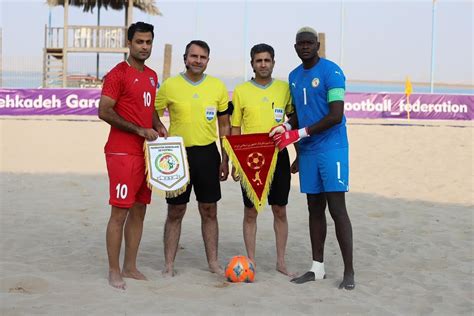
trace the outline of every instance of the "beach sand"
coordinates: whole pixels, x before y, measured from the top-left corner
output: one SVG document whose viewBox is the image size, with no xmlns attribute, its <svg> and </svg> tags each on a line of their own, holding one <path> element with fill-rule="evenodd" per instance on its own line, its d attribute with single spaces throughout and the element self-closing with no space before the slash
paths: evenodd
<svg viewBox="0 0 474 316">
<path fill-rule="evenodd" d="M 68 117 L 58 118 L 22 119 L 5 117 L 0 120 L 1 143 L 0 170 L 1 174 L 0 251 L 0 315 L 147 315 L 170 314 L 209 315 L 446 315 L 461 314 L 470 315 L 474 312 L 473 275 L 473 123 L 419 122 L 415 125 L 402 125 L 408 122 L 349 120 L 351 189 L 347 196 L 347 204 L 354 231 L 354 260 L 357 284 L 354 291 L 339 290 L 337 286 L 342 278 L 343 265 L 334 232 L 334 225 L 328 214 L 328 233 L 325 250 L 326 280 L 299 285 L 291 284 L 288 278 L 275 271 L 275 245 L 271 211 L 267 208 L 259 215 L 257 238 L 257 271 L 255 284 L 229 284 L 222 278 L 208 272 L 200 229 L 200 221 L 195 201 L 190 203 L 182 227 L 181 246 L 176 259 L 177 277 L 164 279 L 160 274 L 164 264 L 162 236 L 167 204 L 156 194 L 147 213 L 137 265 L 150 281 L 127 280 L 127 291 L 114 289 L 107 284 L 107 260 L 105 246 L 105 230 L 110 210 L 108 204 L 108 185 L 103 150 L 108 132 L 108 125 L 93 118 L 78 120 Z M 218 213 L 220 232 L 219 255 L 222 265 L 233 256 L 245 253 L 242 235 L 242 202 L 238 184 L 230 180 L 223 184 L 223 199 L 219 202 Z M 289 231 L 287 263 L 291 271 L 303 273 L 311 266 L 311 256 L 305 195 L 299 194 L 298 177 L 294 176 L 288 209 Z"/>
</svg>

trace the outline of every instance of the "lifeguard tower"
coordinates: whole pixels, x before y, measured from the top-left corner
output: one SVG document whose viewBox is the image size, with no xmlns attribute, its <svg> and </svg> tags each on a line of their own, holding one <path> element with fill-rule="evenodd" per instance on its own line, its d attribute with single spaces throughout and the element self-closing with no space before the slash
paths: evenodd
<svg viewBox="0 0 474 316">
<path fill-rule="evenodd" d="M 43 61 L 43 76 L 42 85 L 44 88 L 49 87 L 66 87 L 71 86 L 73 82 L 83 81 L 81 87 L 95 86 L 100 84 L 100 79 L 92 76 L 83 78 L 68 76 L 67 70 L 69 53 L 113 53 L 124 54 L 125 59 L 128 52 L 127 43 L 127 29 L 133 20 L 133 6 L 151 15 L 162 15 L 156 6 L 154 0 L 80 0 L 47 0 L 47 4 L 52 7 L 60 5 L 64 6 L 64 23 L 63 27 L 51 27 L 45 26 Z M 98 11 L 102 8 L 120 10 L 124 9 L 125 13 L 125 26 L 75 25 L 69 25 L 68 20 L 69 6 L 83 7 L 84 12 L 91 12 L 96 7 Z"/>
</svg>

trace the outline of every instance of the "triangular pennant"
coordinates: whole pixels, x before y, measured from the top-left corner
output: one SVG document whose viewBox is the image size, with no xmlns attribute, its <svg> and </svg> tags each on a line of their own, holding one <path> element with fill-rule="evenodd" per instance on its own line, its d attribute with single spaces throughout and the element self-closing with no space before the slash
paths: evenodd
<svg viewBox="0 0 474 316">
<path fill-rule="evenodd" d="M 277 161 L 278 151 L 273 141 L 268 135 L 268 133 L 262 133 L 260 134 L 232 135 L 224 137 L 223 142 L 223 147 L 228 154 L 237 173 L 241 179 L 241 183 L 249 198 L 258 212 L 264 207 L 273 177 Z"/>
</svg>

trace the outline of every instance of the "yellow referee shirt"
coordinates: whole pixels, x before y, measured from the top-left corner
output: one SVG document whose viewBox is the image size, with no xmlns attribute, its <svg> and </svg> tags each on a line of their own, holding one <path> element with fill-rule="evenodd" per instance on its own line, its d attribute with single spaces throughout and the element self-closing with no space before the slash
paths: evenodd
<svg viewBox="0 0 474 316">
<path fill-rule="evenodd" d="M 288 83 L 274 78 L 268 85 L 264 86 L 258 84 L 252 80 L 248 81 L 237 86 L 234 91 L 232 100 L 234 105 L 234 109 L 231 120 L 232 127 L 242 127 L 242 134 L 259 133 L 264 133 L 269 132 L 272 127 L 281 124 L 285 121 L 285 114 L 289 114 L 293 112 L 293 108 L 291 104 L 291 98 Z"/>
<path fill-rule="evenodd" d="M 222 112 L 227 110 L 228 106 L 228 92 L 223 82 L 218 79 L 208 75 L 204 75 L 203 79 L 195 83 L 186 78 L 184 73 L 170 78 L 165 81 L 160 88 L 156 96 L 155 107 L 158 112 L 161 116 L 166 108 L 168 108 L 170 119 L 169 136 L 183 136 L 185 147 L 209 145 L 217 140 L 217 112 Z"/>
</svg>

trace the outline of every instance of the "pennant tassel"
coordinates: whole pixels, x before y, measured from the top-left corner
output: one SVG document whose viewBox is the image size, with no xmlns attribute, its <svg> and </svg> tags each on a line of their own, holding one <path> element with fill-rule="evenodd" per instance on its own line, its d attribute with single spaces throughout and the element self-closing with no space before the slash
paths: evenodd
<svg viewBox="0 0 474 316">
<path fill-rule="evenodd" d="M 151 168 L 149 164 L 150 164 L 149 153 L 148 147 L 146 142 L 145 141 L 143 147 L 145 159 L 145 170 L 147 185 L 149 189 L 153 189 L 153 187 L 150 182 Z"/>
<path fill-rule="evenodd" d="M 154 187 L 154 191 L 156 191 L 161 195 L 162 192 L 165 193 L 166 198 L 174 198 L 182 194 L 186 191 L 188 186 L 190 182 L 188 181 L 187 183 L 180 188 L 176 190 L 172 191 L 162 191 L 155 188 Z"/>
</svg>

